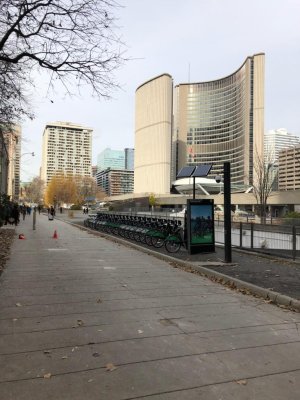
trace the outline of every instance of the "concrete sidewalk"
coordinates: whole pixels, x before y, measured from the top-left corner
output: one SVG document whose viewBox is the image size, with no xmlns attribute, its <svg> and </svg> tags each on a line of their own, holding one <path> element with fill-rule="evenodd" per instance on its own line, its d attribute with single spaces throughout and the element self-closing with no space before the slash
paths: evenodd
<svg viewBox="0 0 300 400">
<path fill-rule="evenodd" d="M 27 219 L 17 227 L 17 233 L 25 233 L 25 240 L 16 239 L 12 247 L 12 255 L 0 280 L 0 399 L 10 400 L 50 400 L 138 399 L 173 400 L 216 399 L 298 400 L 300 391 L 300 314 L 281 309 L 265 302 L 230 290 L 197 275 L 187 273 L 151 256 L 98 237 L 58 220 L 50 221 L 43 215 L 38 215 L 36 230 L 32 231 L 32 219 Z M 59 239 L 52 239 L 55 229 Z"/>
</svg>

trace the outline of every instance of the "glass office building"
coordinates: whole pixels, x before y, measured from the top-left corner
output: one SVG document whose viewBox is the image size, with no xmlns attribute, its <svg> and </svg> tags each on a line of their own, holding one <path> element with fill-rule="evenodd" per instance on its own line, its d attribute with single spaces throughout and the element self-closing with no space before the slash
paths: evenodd
<svg viewBox="0 0 300 400">
<path fill-rule="evenodd" d="M 128 170 L 134 170 L 134 149 L 132 148 L 126 148 L 124 149 L 125 155 L 125 169 Z"/>
<path fill-rule="evenodd" d="M 117 169 L 124 169 L 125 167 L 125 155 L 123 150 L 113 150 L 109 148 L 107 148 L 101 152 L 98 156 L 97 161 L 97 171 L 99 171 L 104 170 L 108 168 Z"/>
</svg>

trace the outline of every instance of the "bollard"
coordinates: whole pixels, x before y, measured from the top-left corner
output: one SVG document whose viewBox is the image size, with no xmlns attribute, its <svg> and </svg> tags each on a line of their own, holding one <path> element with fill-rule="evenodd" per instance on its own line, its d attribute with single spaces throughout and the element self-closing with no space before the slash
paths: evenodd
<svg viewBox="0 0 300 400">
<path fill-rule="evenodd" d="M 34 209 L 33 214 L 33 230 L 37 229 L 36 228 L 36 209 Z"/>
</svg>

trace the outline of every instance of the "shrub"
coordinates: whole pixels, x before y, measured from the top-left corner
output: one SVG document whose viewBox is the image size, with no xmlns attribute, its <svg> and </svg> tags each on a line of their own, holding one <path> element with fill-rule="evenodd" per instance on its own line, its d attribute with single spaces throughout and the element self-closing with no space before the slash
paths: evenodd
<svg viewBox="0 0 300 400">
<path fill-rule="evenodd" d="M 285 214 L 284 218 L 300 218 L 300 212 L 294 211 L 290 212 L 287 212 L 289 213 Z"/>
<path fill-rule="evenodd" d="M 82 206 L 78 204 L 74 204 L 69 208 L 72 210 L 81 210 L 82 208 Z"/>
</svg>

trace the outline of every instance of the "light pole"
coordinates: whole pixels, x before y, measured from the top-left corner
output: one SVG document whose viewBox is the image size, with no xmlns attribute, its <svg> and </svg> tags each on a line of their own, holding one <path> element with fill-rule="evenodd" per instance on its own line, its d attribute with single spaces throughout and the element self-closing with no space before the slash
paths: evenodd
<svg viewBox="0 0 300 400">
<path fill-rule="evenodd" d="M 223 186 L 224 196 L 224 242 L 225 258 L 225 262 L 230 263 L 232 262 L 232 256 L 231 233 L 231 191 L 230 162 L 224 162 L 223 173 L 224 171 L 223 180 L 224 188 Z M 222 181 L 222 177 L 218 175 L 215 178 L 216 182 L 219 183 Z"/>
</svg>

